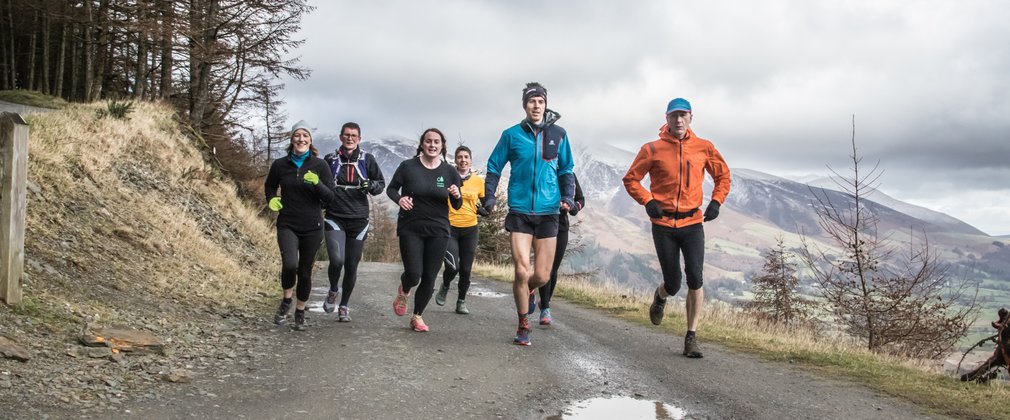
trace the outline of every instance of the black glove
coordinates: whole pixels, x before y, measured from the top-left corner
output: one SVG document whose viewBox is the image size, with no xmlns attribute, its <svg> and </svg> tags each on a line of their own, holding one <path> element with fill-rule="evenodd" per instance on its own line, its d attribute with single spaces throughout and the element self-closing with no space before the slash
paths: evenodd
<svg viewBox="0 0 1010 420">
<path fill-rule="evenodd" d="M 360 182 L 359 189 L 360 189 L 366 192 L 370 192 L 370 190 L 371 184 L 369 180 L 365 179 Z"/>
<path fill-rule="evenodd" d="M 660 218 L 664 217 L 664 213 L 658 200 L 652 199 L 645 205 L 646 211 L 649 217 L 654 218 Z"/>
<path fill-rule="evenodd" d="M 485 198 L 485 199 L 483 207 L 485 211 L 489 214 L 492 212 L 495 206 L 496 202 L 496 198 L 492 197 Z"/>
<path fill-rule="evenodd" d="M 482 206 L 477 206 L 476 212 L 478 216 L 485 217 L 489 216 L 490 214 L 486 208 L 485 210 L 485 207 L 481 205 Z"/>
<path fill-rule="evenodd" d="M 577 202 L 576 202 L 574 206 L 570 208 L 568 212 L 570 216 L 575 216 L 580 211 L 581 207 Z"/>
<path fill-rule="evenodd" d="M 718 217 L 721 205 L 716 201 L 712 200 L 707 207 L 704 214 L 704 221 L 707 222 L 715 219 Z"/>
<path fill-rule="evenodd" d="M 560 200 L 561 203 L 566 204 L 568 205 L 569 211 L 570 212 L 576 205 L 573 199 L 568 197 L 562 197 Z"/>
</svg>

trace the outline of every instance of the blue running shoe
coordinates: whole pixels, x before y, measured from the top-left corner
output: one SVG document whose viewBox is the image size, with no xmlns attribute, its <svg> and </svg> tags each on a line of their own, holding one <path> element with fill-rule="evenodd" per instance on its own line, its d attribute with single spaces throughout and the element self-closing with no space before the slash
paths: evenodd
<svg viewBox="0 0 1010 420">
<path fill-rule="evenodd" d="M 536 290 L 530 290 L 528 300 L 528 310 L 527 315 L 531 315 L 535 312 L 537 307 L 536 300 Z"/>
<path fill-rule="evenodd" d="M 539 325 L 551 325 L 553 321 L 550 308 L 546 308 L 541 310 L 539 321 Z"/>
<path fill-rule="evenodd" d="M 523 318 L 520 322 L 514 340 L 514 344 L 524 346 L 531 346 L 531 330 L 527 319 Z"/>
</svg>

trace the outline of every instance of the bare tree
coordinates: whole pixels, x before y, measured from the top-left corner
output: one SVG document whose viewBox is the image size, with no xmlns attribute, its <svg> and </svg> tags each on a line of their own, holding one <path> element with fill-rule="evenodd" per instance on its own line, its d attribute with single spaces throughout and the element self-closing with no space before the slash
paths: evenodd
<svg viewBox="0 0 1010 420">
<path fill-rule="evenodd" d="M 810 189 L 817 201 L 814 206 L 819 218 L 819 225 L 828 237 L 840 250 L 839 256 L 814 245 L 804 236 L 800 256 L 813 274 L 823 297 L 838 323 L 853 336 L 863 339 L 870 350 L 917 357 L 941 358 L 963 336 L 978 314 L 977 293 L 970 295 L 969 284 L 963 279 L 957 281 L 948 276 L 948 265 L 940 261 L 929 245 L 924 232 L 917 244 L 913 233 L 906 252 L 896 256 L 896 243 L 878 232 L 878 217 L 871 210 L 866 197 L 875 190 L 882 172 L 878 163 L 868 172 L 863 171 L 862 158 L 858 153 L 855 140 L 855 125 L 853 116 L 851 174 L 846 177 L 831 169 L 834 180 L 846 198 L 845 202 L 832 201 L 831 195 L 824 190 Z"/>
<path fill-rule="evenodd" d="M 795 265 L 790 259 L 791 255 L 786 246 L 782 237 L 778 237 L 776 246 L 765 253 L 765 260 L 762 271 L 751 279 L 752 291 L 755 295 L 753 300 L 744 304 L 744 308 L 761 318 L 787 326 L 794 325 L 798 322 L 808 321 L 815 306 L 815 302 L 800 295 L 797 290 L 800 282 Z"/>
</svg>

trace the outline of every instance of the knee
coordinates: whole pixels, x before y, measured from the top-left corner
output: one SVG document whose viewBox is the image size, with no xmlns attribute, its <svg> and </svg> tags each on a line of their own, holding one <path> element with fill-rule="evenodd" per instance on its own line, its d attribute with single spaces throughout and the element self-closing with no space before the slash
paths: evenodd
<svg viewBox="0 0 1010 420">
<path fill-rule="evenodd" d="M 282 272 L 288 272 L 288 273 L 297 271 L 299 267 L 298 260 L 294 258 L 286 258 L 282 260 Z"/>
<path fill-rule="evenodd" d="M 401 282 L 405 288 L 412 288 L 417 285 L 420 281 L 421 273 L 412 271 L 405 271 L 401 276 Z"/>
<path fill-rule="evenodd" d="M 663 287 L 666 292 L 669 296 L 673 296 L 677 294 L 679 292 L 680 286 L 679 281 L 673 284 L 668 283 L 664 283 Z"/>
</svg>

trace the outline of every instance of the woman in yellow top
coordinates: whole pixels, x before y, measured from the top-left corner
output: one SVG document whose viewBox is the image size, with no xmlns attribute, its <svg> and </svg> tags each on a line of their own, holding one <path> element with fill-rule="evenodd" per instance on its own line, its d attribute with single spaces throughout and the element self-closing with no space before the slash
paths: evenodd
<svg viewBox="0 0 1010 420">
<path fill-rule="evenodd" d="M 449 217 L 451 228 L 450 238 L 444 259 L 443 282 L 435 298 L 436 305 L 444 306 L 451 281 L 459 273 L 458 298 L 455 311 L 459 314 L 468 314 L 469 310 L 464 303 L 470 283 L 471 271 L 479 238 L 478 214 L 483 216 L 487 214 L 483 207 L 484 191 L 484 179 L 471 172 L 472 157 L 471 150 L 465 146 L 460 146 L 456 149 L 454 158 L 457 170 L 463 181 L 461 192 L 464 204 L 457 210 L 449 207 Z"/>
</svg>

